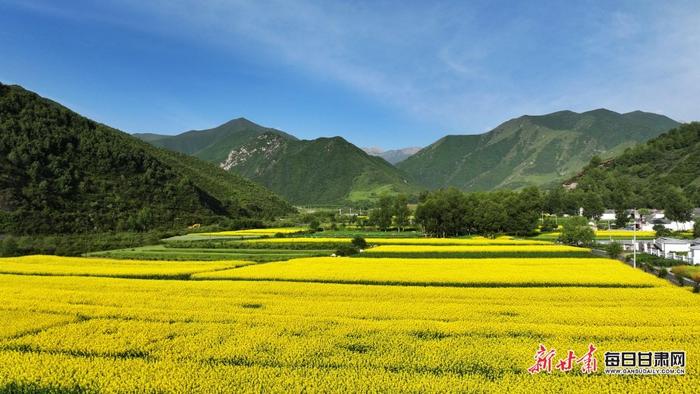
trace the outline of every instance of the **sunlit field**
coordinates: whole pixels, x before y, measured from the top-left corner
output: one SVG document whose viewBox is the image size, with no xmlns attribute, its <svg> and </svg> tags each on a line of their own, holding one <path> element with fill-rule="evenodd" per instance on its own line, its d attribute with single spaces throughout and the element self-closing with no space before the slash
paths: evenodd
<svg viewBox="0 0 700 394">
<path fill-rule="evenodd" d="M 492 239 L 483 237 L 463 238 L 376 238 L 370 237 L 365 239 L 369 244 L 378 245 L 551 245 L 551 242 L 546 241 L 522 239 L 515 239 L 508 237 L 501 237 Z M 288 238 L 270 238 L 250 240 L 246 242 L 253 243 L 331 243 L 344 242 L 349 243 L 351 238 L 340 238 L 330 237 L 326 238 L 322 237 L 294 237 Z"/>
<path fill-rule="evenodd" d="M 284 227 L 282 228 L 249 229 L 243 230 L 226 231 L 209 233 L 201 233 L 201 235 L 218 236 L 273 236 L 277 234 L 292 234 L 302 232 L 306 230 L 305 228 L 295 227 Z"/>
<path fill-rule="evenodd" d="M 598 240 L 607 240 L 611 239 L 616 240 L 630 240 L 634 238 L 647 240 L 654 239 L 656 234 L 655 231 L 643 231 L 621 230 L 599 230 L 601 229 L 595 231 L 595 238 Z M 560 237 L 560 232 L 547 232 L 539 235 L 534 239 L 549 240 L 555 240 Z"/>
<path fill-rule="evenodd" d="M 322 258 L 296 259 L 290 261 L 196 274 L 194 278 L 314 282 L 402 285 L 418 285 L 469 287 L 584 286 L 599 287 L 649 287 L 658 283 L 653 277 L 612 260 L 591 258 L 571 259 L 404 259 L 337 258 Z"/>
<path fill-rule="evenodd" d="M 257 264 L 237 261 L 183 262 L 63 258 L 43 256 L 0 259 L 0 319 L 8 324 L 0 326 L 0 391 L 153 392 L 298 392 L 303 391 L 520 392 L 565 391 L 684 392 L 698 384 L 698 364 L 694 356 L 700 353 L 700 339 L 691 333 L 700 326 L 696 295 L 614 260 L 593 257 L 563 258 L 372 258 L 369 253 L 356 257 L 318 257 Z M 539 343 L 557 350 L 558 358 L 570 349 L 581 355 L 594 343 L 601 365 L 605 350 L 684 350 L 689 354 L 685 376 L 613 376 L 598 372 L 588 375 L 578 371 L 529 374 Z M 492 248 L 498 245 L 391 245 L 378 248 Z M 538 247 L 556 253 L 558 246 L 511 244 L 516 249 Z"/>
</svg>

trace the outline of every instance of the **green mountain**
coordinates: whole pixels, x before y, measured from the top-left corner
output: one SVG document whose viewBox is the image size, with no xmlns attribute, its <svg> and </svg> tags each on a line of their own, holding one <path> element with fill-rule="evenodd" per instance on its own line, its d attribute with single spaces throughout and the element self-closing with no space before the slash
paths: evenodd
<svg viewBox="0 0 700 394">
<path fill-rule="evenodd" d="M 580 113 L 562 111 L 540 116 L 524 116 L 507 121 L 487 133 L 478 135 L 448 135 L 396 165 L 418 181 L 431 188 L 454 186 L 464 190 L 477 191 L 503 188 L 514 189 L 532 185 L 546 185 L 569 178 L 586 165 L 593 156 L 608 158 L 621 154 L 624 149 L 654 137 L 679 125 L 675 121 L 665 116 L 638 111 L 622 114 L 603 109 Z"/>
<path fill-rule="evenodd" d="M 246 177 L 267 187 L 294 204 L 332 204 L 375 199 L 384 193 L 416 193 L 419 189 L 409 181 L 408 176 L 381 158 L 371 156 L 340 137 L 300 140 L 282 131 L 261 126 L 240 117 L 214 129 L 187 132 L 174 136 L 162 136 L 151 134 L 134 134 L 138 137 L 154 145 L 194 156 L 214 163 L 226 170 Z"/>
<path fill-rule="evenodd" d="M 381 158 L 372 156 L 340 137 L 301 140 L 291 139 L 276 133 L 263 133 L 248 143 L 233 149 L 221 164 L 222 168 L 238 173 L 262 184 L 283 196 L 293 203 L 306 204 L 331 204 L 347 201 L 373 200 L 384 193 L 413 193 L 418 191 L 417 187 L 410 183 L 406 175 Z"/>
<path fill-rule="evenodd" d="M 227 157 L 230 151 L 237 148 L 264 133 L 278 134 L 295 141 L 296 138 L 279 130 L 264 127 L 256 124 L 244 118 L 237 118 L 212 129 L 200 130 L 193 130 L 172 136 L 147 133 L 132 134 L 138 138 L 159 147 L 193 156 L 209 162 L 220 163 Z"/>
<path fill-rule="evenodd" d="M 56 103 L 20 87 L 0 84 L 0 208 L 0 232 L 20 234 L 37 233 L 70 233 L 161 228 L 211 222 L 223 218 L 256 217 L 272 217 L 292 210 L 291 206 L 269 191 L 249 181 L 194 158 L 154 147 L 127 134 L 85 118 Z"/>
<path fill-rule="evenodd" d="M 594 192 L 602 197 L 606 204 L 613 206 L 615 201 L 624 200 L 624 206 L 651 207 L 662 207 L 666 205 L 664 201 L 676 190 L 681 190 L 694 206 L 700 206 L 700 123 L 696 122 L 682 125 L 647 142 L 629 149 L 619 156 L 611 160 L 593 162 L 586 167 L 583 172 L 566 182 L 567 187 L 579 190 Z"/>
</svg>

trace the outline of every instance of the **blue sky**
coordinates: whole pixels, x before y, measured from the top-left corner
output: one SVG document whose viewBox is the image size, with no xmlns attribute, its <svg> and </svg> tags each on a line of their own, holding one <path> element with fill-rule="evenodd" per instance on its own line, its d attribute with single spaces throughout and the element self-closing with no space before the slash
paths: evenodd
<svg viewBox="0 0 700 394">
<path fill-rule="evenodd" d="M 639 110 L 662 113 L 681 121 L 700 120 L 700 1 L 467 1 L 445 2 L 409 1 L 270 1 L 120 0 L 84 1 L 0 0 L 0 82 L 19 84 L 62 103 L 84 115 L 128 132 L 154 132 L 170 134 L 192 129 L 210 128 L 240 115 L 266 126 L 279 128 L 303 138 L 339 135 L 358 145 L 391 148 L 427 145 L 446 134 L 469 134 L 485 132 L 511 117 L 569 109 L 581 111 L 604 107 L 620 112 Z"/>
</svg>

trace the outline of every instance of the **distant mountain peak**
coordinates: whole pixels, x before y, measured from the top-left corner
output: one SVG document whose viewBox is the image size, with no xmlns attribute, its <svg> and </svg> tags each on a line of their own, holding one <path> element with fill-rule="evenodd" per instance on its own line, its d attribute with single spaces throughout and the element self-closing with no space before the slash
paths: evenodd
<svg viewBox="0 0 700 394">
<path fill-rule="evenodd" d="M 372 147 L 363 147 L 362 150 L 371 155 L 375 155 L 377 156 L 386 151 L 383 148 L 375 146 Z"/>
<path fill-rule="evenodd" d="M 402 161 L 421 150 L 423 148 L 417 147 L 411 147 L 389 150 L 385 150 L 379 147 L 362 148 L 362 150 L 370 155 L 380 157 L 392 164 L 396 164 Z"/>
<path fill-rule="evenodd" d="M 501 188 L 519 188 L 530 185 L 544 185 L 561 180 L 576 173 L 595 155 L 608 158 L 620 153 L 626 148 L 654 137 L 677 126 L 677 122 L 665 116 L 651 113 L 636 112 L 628 114 L 621 114 L 605 108 L 599 108 L 581 113 L 567 110 L 541 115 L 526 115 L 506 121 L 487 133 L 476 135 L 446 136 L 397 165 L 418 181 L 432 188 L 453 186 L 468 190 L 489 190 Z"/>
<path fill-rule="evenodd" d="M 217 127 L 234 126 L 246 126 L 263 127 L 255 123 L 244 117 L 239 117 L 230 120 L 224 123 Z"/>
<path fill-rule="evenodd" d="M 599 108 L 595 109 L 583 112 L 582 115 L 589 114 L 604 114 L 621 115 L 621 114 L 615 111 L 605 108 Z"/>
<path fill-rule="evenodd" d="M 292 207 L 267 190 L 237 175 L 223 171 L 210 164 L 195 158 L 156 148 L 132 136 L 84 117 L 55 102 L 17 86 L 7 86 L 0 83 L 0 118 L 17 127 L 0 127 L 3 142 L 0 146 L 0 222 L 0 233 L 66 233 L 138 230 L 162 228 L 178 228 L 195 223 L 204 223 L 226 217 L 266 217 L 280 215 L 293 211 Z M 35 174 L 28 172 L 27 162 L 43 165 L 43 170 Z M 146 210 L 150 213 L 142 223 L 134 224 L 132 220 Z M 157 140 L 158 135 L 140 136 Z"/>
</svg>

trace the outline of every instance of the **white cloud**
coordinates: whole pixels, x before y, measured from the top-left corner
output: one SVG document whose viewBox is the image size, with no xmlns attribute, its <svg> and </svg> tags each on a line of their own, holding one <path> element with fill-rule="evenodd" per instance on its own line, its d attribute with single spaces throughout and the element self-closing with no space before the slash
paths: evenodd
<svg viewBox="0 0 700 394">
<path fill-rule="evenodd" d="M 443 131 L 481 132 L 513 116 L 569 109 L 584 110 L 600 107 L 621 111 L 638 109 L 661 112 L 682 120 L 697 119 L 699 114 L 697 95 L 700 84 L 700 6 L 694 2 L 639 3 L 568 6 L 546 15 L 547 6 L 534 6 L 520 10 L 503 7 L 480 8 L 479 4 L 411 4 L 383 2 L 247 1 L 225 1 L 163 0 L 157 1 L 113 0 L 113 6 L 138 18 L 112 17 L 113 22 L 133 28 L 150 30 L 223 48 L 235 55 L 255 57 L 258 62 L 279 63 L 315 78 L 340 83 L 383 104 L 400 110 Z M 105 13 L 85 11 L 80 17 L 111 18 Z M 44 12 L 54 12 L 56 7 L 50 7 Z"/>
</svg>

